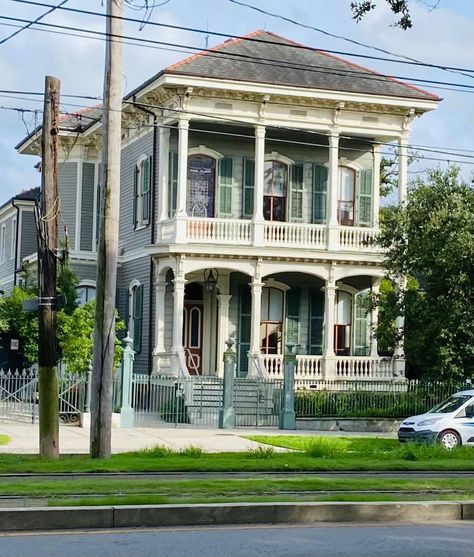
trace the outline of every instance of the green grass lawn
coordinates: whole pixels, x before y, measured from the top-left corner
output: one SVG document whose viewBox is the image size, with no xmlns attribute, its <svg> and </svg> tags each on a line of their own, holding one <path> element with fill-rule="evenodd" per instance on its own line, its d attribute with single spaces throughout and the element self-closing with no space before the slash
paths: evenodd
<svg viewBox="0 0 474 557">
<path fill-rule="evenodd" d="M 87 456 L 62 457 L 57 460 L 42 459 L 36 455 L 0 454 L 0 473 L 15 473 L 30 472 L 43 473 L 66 472 L 122 472 L 181 471 L 185 472 L 226 471 L 326 471 L 419 470 L 434 471 L 457 470 L 474 471 L 474 448 L 462 447 L 450 452 L 438 446 L 411 444 L 400 445 L 396 440 L 373 438 L 353 438 L 278 436 L 256 436 L 251 438 L 267 445 L 255 450 L 238 453 L 204 453 L 193 446 L 179 453 L 160 447 L 146 450 L 115 455 L 107 460 L 91 459 Z M 280 453 L 273 450 L 270 444 L 291 448 L 297 451 Z"/>
<path fill-rule="evenodd" d="M 436 478 L 425 479 L 357 478 L 322 478 L 292 476 L 288 478 L 181 480 L 167 479 L 163 480 L 87 479 L 68 480 L 6 479 L 0 480 L 0 496 L 26 496 L 33 499 L 41 496 L 48 505 L 96 505 L 190 503 L 254 501 L 329 501 L 386 500 L 413 499 L 420 500 L 453 499 L 474 499 L 474 488 L 472 479 L 456 478 L 452 479 Z"/>
<path fill-rule="evenodd" d="M 5 445 L 9 444 L 11 440 L 9 436 L 2 434 L 0 434 L 0 445 Z"/>
</svg>

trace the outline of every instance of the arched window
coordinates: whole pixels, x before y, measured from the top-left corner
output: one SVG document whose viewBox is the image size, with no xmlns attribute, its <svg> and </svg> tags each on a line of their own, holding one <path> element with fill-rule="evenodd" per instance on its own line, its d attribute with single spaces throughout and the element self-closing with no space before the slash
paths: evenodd
<svg viewBox="0 0 474 557">
<path fill-rule="evenodd" d="M 283 291 L 277 288 L 271 287 L 264 287 L 262 291 L 261 312 L 261 352 L 264 354 L 282 354 L 283 340 L 284 295 Z"/>
<path fill-rule="evenodd" d="M 208 155 L 196 154 L 188 157 L 187 182 L 187 212 L 189 216 L 200 217 L 215 217 L 215 202 L 216 160 Z"/>
<path fill-rule="evenodd" d="M 286 221 L 287 203 L 288 179 L 288 167 L 285 163 L 275 160 L 265 161 L 264 180 L 264 219 L 274 221 Z"/>
<path fill-rule="evenodd" d="M 135 166 L 134 181 L 133 214 L 134 227 L 139 228 L 148 225 L 150 221 L 150 209 L 152 166 L 151 162 L 152 158 L 142 154 Z"/>
<path fill-rule="evenodd" d="M 91 301 L 95 300 L 96 294 L 96 288 L 94 283 L 81 282 L 77 288 L 76 291 L 77 296 L 76 301 L 79 306 L 82 306 Z"/>
<path fill-rule="evenodd" d="M 142 332 L 143 299 L 143 286 L 137 281 L 132 281 L 129 288 L 128 307 L 128 331 L 133 339 L 133 348 L 136 353 L 141 352 Z"/>
<path fill-rule="evenodd" d="M 338 207 L 338 220 L 339 224 L 350 226 L 354 226 L 355 198 L 355 192 L 356 174 L 355 170 L 344 166 L 339 166 Z"/>
<path fill-rule="evenodd" d="M 350 355 L 351 349 L 351 334 L 352 312 L 352 296 L 350 293 L 340 290 L 336 291 L 336 300 L 334 334 L 334 350 L 336 355 Z"/>
</svg>

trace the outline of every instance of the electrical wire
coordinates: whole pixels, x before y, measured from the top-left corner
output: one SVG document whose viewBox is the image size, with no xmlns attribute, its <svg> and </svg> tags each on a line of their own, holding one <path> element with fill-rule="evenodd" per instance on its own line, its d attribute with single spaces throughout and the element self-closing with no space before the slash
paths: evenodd
<svg viewBox="0 0 474 557">
<path fill-rule="evenodd" d="M 397 54 L 380 48 L 369 45 L 310 26 L 267 12 L 263 12 L 267 15 L 274 17 L 280 17 L 294 24 L 320 32 L 332 37 L 348 41 L 354 44 L 379 51 L 386 54 L 405 59 L 403 60 L 398 60 L 391 58 L 373 56 L 344 51 L 323 49 L 319 49 L 295 43 L 291 44 L 275 41 L 270 41 L 249 36 L 236 35 L 232 33 L 228 33 L 183 26 L 162 23 L 151 21 L 147 21 L 147 25 L 195 33 L 212 35 L 217 37 L 237 39 L 251 43 L 259 43 L 275 45 L 317 52 L 320 50 L 332 54 L 377 60 L 402 64 L 421 66 L 458 73 L 463 72 L 471 72 L 474 74 L 474 68 L 455 67 L 424 62 L 402 55 Z M 58 8 L 70 12 L 99 17 L 108 17 L 105 13 L 68 7 Z M 30 0 L 9 0 L 18 3 L 50 7 L 52 6 L 47 3 Z M 142 24 L 144 20 L 136 18 L 114 16 L 124 21 Z M 262 11 L 250 5 L 232 0 L 228 1 Z M 474 77 L 474 75 L 466 75 L 469 77 Z"/>
<path fill-rule="evenodd" d="M 370 81 L 377 81 L 386 83 L 387 79 L 401 79 L 407 81 L 399 85 L 409 86 L 409 80 L 430 84 L 431 87 L 444 89 L 443 88 L 432 84 L 448 85 L 452 85 L 463 88 L 462 90 L 470 93 L 474 92 L 474 85 L 462 84 L 396 76 L 388 76 L 371 72 L 346 70 L 340 69 L 336 70 L 332 69 L 323 70 L 313 66 L 297 64 L 289 64 L 283 65 L 277 60 L 268 59 L 233 53 L 223 53 L 217 50 L 209 49 L 204 49 L 187 45 L 182 45 L 133 37 L 110 35 L 110 37 L 117 38 L 122 42 L 127 39 L 144 43 L 148 43 L 172 46 L 176 46 L 180 48 L 186 48 L 200 52 L 206 52 L 206 56 L 217 58 L 236 60 L 263 65 L 267 65 L 284 69 L 292 69 L 308 71 L 315 73 L 325 74 L 352 78 L 356 77 Z M 67 29 L 72 29 L 106 37 L 106 33 L 97 31 L 77 28 L 40 22 L 39 25 L 57 27 Z M 134 46 L 149 46 L 147 45 L 139 44 Z M 7 16 L 0 16 L 0 19 L 5 18 Z M 423 92 L 422 93 L 429 95 L 429 93 Z M 416 84 L 411 86 L 416 88 Z M 17 18 L 7 18 L 10 19 L 19 19 Z"/>
<path fill-rule="evenodd" d="M 47 5 L 50 9 L 41 15 L 33 21 L 30 22 L 0 41 L 0 45 L 4 44 L 19 34 L 33 25 L 41 21 L 45 17 L 66 4 L 70 0 L 63 0 L 60 4 L 56 6 L 52 5 Z"/>
</svg>

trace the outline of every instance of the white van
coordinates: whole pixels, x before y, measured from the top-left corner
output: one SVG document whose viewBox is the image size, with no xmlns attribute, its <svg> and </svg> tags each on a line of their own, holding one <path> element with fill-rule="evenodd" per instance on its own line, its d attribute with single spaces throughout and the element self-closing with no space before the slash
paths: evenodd
<svg viewBox="0 0 474 557">
<path fill-rule="evenodd" d="M 461 445 L 474 445 L 474 390 L 466 390 L 453 394 L 450 398 L 439 404 L 423 415 L 414 416 L 406 419 L 402 422 L 398 432 L 399 442 L 416 441 L 440 442 L 447 449 L 452 449 Z"/>
</svg>

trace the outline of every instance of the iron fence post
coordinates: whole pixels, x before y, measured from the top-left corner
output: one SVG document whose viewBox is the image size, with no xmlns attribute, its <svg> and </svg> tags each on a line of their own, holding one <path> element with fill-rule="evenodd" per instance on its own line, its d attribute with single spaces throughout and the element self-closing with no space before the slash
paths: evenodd
<svg viewBox="0 0 474 557">
<path fill-rule="evenodd" d="M 92 382 L 92 363 L 90 360 L 89 364 L 86 379 L 86 392 L 84 410 L 85 413 L 89 413 L 90 411 L 91 396 Z"/>
<path fill-rule="evenodd" d="M 233 404 L 234 394 L 234 381 L 236 369 L 236 352 L 232 349 L 234 342 L 230 337 L 226 342 L 227 348 L 224 354 L 224 370 L 223 393 L 222 405 L 219 411 L 219 422 L 218 427 L 222 429 L 230 429 L 235 428 L 235 409 Z"/>
<path fill-rule="evenodd" d="M 279 429 L 286 430 L 296 430 L 295 403 L 295 395 L 294 391 L 295 379 L 295 370 L 296 356 L 294 353 L 294 344 L 288 343 L 286 346 L 286 353 L 284 359 L 284 370 L 283 393 L 283 405 L 280 417 Z"/>
<path fill-rule="evenodd" d="M 120 427 L 125 428 L 130 428 L 134 427 L 134 410 L 132 406 L 133 369 L 134 357 L 135 353 L 133 349 L 133 341 L 128 333 L 123 342 L 124 344 L 123 360 L 122 364 L 123 368 L 122 383 L 122 400 L 120 420 Z"/>
</svg>

